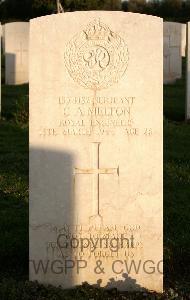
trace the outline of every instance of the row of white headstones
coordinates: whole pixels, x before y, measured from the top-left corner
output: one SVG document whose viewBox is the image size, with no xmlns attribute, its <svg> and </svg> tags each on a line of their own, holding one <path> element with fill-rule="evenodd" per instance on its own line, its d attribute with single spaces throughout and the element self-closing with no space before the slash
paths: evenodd
<svg viewBox="0 0 190 300">
<path fill-rule="evenodd" d="M 12 23 L 8 23 L 1 26 L 1 36 L 2 50 L 5 55 L 5 84 L 9 85 L 13 85 L 22 84 L 28 83 L 29 79 L 29 64 L 28 60 L 29 40 L 29 22 L 16 22 Z M 185 24 L 173 22 L 164 22 L 164 28 L 163 32 L 164 40 L 164 84 L 172 83 L 181 78 L 182 76 L 182 57 L 189 57 L 190 53 L 189 47 L 186 49 L 187 41 L 187 29 L 190 24 Z M 187 60 L 187 94 L 186 117 L 188 119 L 190 119 L 190 72 L 189 60 Z"/>
<path fill-rule="evenodd" d="M 164 84 L 173 83 L 178 79 L 182 78 L 182 57 L 186 58 L 186 106 L 185 110 L 186 116 L 186 120 L 190 120 L 190 66 L 189 62 L 190 58 L 190 49 L 189 45 L 190 37 L 190 22 L 186 24 L 179 23 L 173 22 L 164 22 L 163 28 L 164 42 L 164 46 L 163 52 L 164 58 L 164 72 L 163 76 Z"/>
</svg>

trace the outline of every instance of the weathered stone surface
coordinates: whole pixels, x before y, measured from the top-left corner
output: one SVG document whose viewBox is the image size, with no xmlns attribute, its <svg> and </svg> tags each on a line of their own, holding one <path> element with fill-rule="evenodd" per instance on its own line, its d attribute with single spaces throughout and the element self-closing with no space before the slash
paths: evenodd
<svg viewBox="0 0 190 300">
<path fill-rule="evenodd" d="M 5 80 L 6 84 L 10 85 L 23 84 L 28 82 L 28 68 L 29 70 L 28 61 L 29 36 L 29 22 L 15 22 L 13 23 L 9 23 L 5 24 Z"/>
<path fill-rule="evenodd" d="M 163 86 L 163 24 L 160 18 L 138 14 L 115 12 L 101 12 L 97 11 L 68 13 L 43 17 L 31 21 L 30 56 L 30 279 L 67 287 L 72 287 L 85 281 L 108 288 L 113 287 L 123 290 L 148 289 L 162 291 L 162 276 L 161 271 L 162 251 L 162 123 L 163 113 L 162 108 Z M 47 272 L 34 270 L 40 261 L 47 267 Z M 139 270 L 127 270 L 133 261 Z"/>
<path fill-rule="evenodd" d="M 164 31 L 164 83 L 168 83 L 175 82 L 175 80 L 181 78 L 182 74 L 182 63 L 181 52 L 182 44 L 181 46 L 182 34 L 182 28 L 181 23 L 169 22 L 164 22 L 164 27 L 163 25 Z"/>
</svg>

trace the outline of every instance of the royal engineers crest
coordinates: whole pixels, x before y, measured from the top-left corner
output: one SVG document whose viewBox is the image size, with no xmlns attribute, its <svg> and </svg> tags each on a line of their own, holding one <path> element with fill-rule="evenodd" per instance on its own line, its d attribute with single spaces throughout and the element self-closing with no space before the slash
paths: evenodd
<svg viewBox="0 0 190 300">
<path fill-rule="evenodd" d="M 128 64 L 129 55 L 127 46 L 124 41 L 120 36 L 109 29 L 109 27 L 98 20 L 95 20 L 86 26 L 88 27 L 78 34 L 67 44 L 65 52 L 65 63 L 68 71 L 73 80 L 85 88 L 94 90 L 95 91 L 107 88 L 118 82 L 120 78 L 124 75 Z"/>
</svg>

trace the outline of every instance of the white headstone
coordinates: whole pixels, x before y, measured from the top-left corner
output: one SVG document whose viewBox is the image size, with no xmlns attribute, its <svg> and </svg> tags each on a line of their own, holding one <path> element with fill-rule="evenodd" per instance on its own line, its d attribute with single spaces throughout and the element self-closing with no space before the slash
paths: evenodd
<svg viewBox="0 0 190 300">
<path fill-rule="evenodd" d="M 185 24 L 181 24 L 181 31 L 182 29 L 181 33 L 182 31 L 181 38 L 181 42 L 182 46 L 181 49 L 181 53 L 182 57 L 185 57 L 186 55 L 186 31 L 187 25 Z"/>
<path fill-rule="evenodd" d="M 5 24 L 5 83 L 9 85 L 23 84 L 28 82 L 28 68 L 29 70 L 28 61 L 29 36 L 29 22 L 16 22 L 12 23 Z"/>
<path fill-rule="evenodd" d="M 182 70 L 181 45 L 181 37 L 182 33 L 181 23 L 169 22 L 164 22 L 164 83 L 171 83 L 176 81 L 174 80 L 181 78 L 182 74 Z"/>
<path fill-rule="evenodd" d="M 186 75 L 187 79 L 186 80 L 186 120 L 190 120 L 190 22 L 188 22 L 187 25 L 187 60 Z"/>
<path fill-rule="evenodd" d="M 96 11 L 68 13 L 37 18 L 31 21 L 30 44 L 30 279 L 67 287 L 73 287 L 85 281 L 108 288 L 115 287 L 121 290 L 138 290 L 145 289 L 162 291 L 162 215 L 162 125 L 163 113 L 162 109 L 163 87 L 163 22 L 160 18 L 138 14 L 119 12 L 105 12 Z M 139 271 L 126 269 L 134 262 Z M 44 273 L 41 268 L 37 270 L 39 262 L 43 264 L 47 269 Z"/>
</svg>

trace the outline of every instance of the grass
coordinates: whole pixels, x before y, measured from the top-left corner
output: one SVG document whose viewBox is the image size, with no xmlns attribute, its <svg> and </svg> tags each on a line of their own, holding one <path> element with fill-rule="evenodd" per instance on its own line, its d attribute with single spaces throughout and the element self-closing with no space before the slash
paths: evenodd
<svg viewBox="0 0 190 300">
<path fill-rule="evenodd" d="M 164 115 L 166 119 L 176 121 L 183 122 L 185 118 L 185 79 L 184 77 L 180 80 L 178 80 L 176 84 L 172 85 L 168 85 L 164 86 Z"/>
<path fill-rule="evenodd" d="M 3 88 L 2 93 L 2 120 L 0 124 L 0 229 L 0 239 L 1 243 L 0 252 L 0 278 L 8 277 L 10 276 L 16 278 L 27 278 L 26 273 L 27 269 L 28 249 L 28 165 L 28 128 L 27 124 L 19 123 L 17 116 L 21 114 L 19 101 L 28 93 L 28 86 Z"/>
<path fill-rule="evenodd" d="M 183 62 L 183 78 L 177 81 L 175 85 L 169 85 L 164 87 L 164 114 L 166 119 L 164 123 L 164 224 L 165 266 L 166 276 L 169 282 L 176 281 L 181 285 L 190 283 L 189 267 L 190 265 L 190 236 L 189 232 L 190 224 L 190 205 L 189 207 L 190 192 L 190 124 L 185 123 L 185 65 Z"/>
<path fill-rule="evenodd" d="M 7 300 L 42 300 L 49 299 L 53 300 L 62 299 L 68 300 L 73 299 L 151 299 L 190 299 L 190 277 L 189 273 L 190 259 L 190 236 L 189 232 L 190 224 L 190 143 L 190 125 L 184 122 L 185 110 L 185 76 L 174 85 L 164 86 L 164 113 L 165 117 L 164 126 L 164 242 L 165 268 L 165 280 L 166 290 L 164 295 L 131 293 L 120 293 L 116 290 L 107 291 L 93 288 L 86 284 L 73 290 L 67 291 L 49 286 L 45 287 L 36 283 L 28 283 L 28 160 L 28 85 L 3 87 L 2 92 L 2 119 L 0 123 L 0 234 L 0 300 Z"/>
</svg>

